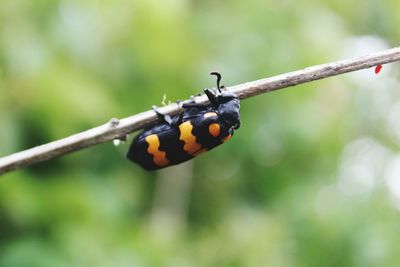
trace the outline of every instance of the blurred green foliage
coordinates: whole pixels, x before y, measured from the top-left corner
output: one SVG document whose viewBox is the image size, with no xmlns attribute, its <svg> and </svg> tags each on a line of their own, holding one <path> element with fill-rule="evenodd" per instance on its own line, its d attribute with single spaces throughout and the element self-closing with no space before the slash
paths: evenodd
<svg viewBox="0 0 400 267">
<path fill-rule="evenodd" d="M 381 74 L 376 75 L 370 70 L 336 77 L 252 98 L 242 102 L 242 126 L 230 142 L 188 163 L 159 172 L 146 172 L 124 159 L 128 144 L 117 147 L 107 143 L 5 175 L 0 180 L 0 267 L 19 266 L 275 266 L 395 266 L 399 263 L 400 156 L 399 64 L 384 65 Z M 221 71 L 224 85 L 232 85 L 298 69 L 308 66 L 376 51 L 398 45 L 400 33 L 400 5 L 398 0 L 260 1 L 138 0 L 134 1 L 60 0 L 2 0 L 0 7 L 0 157 L 5 155 L 69 135 L 96 126 L 114 117 L 125 117 L 148 109 L 153 104 L 159 104 L 164 92 L 171 101 L 183 99 L 215 84 L 208 73 L 213 70 Z"/>
</svg>

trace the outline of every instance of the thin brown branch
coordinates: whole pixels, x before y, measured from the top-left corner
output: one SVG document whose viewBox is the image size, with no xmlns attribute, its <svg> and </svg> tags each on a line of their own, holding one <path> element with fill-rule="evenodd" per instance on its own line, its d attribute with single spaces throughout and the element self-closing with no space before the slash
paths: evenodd
<svg viewBox="0 0 400 267">
<path fill-rule="evenodd" d="M 0 158 L 0 175 L 15 169 L 28 166 L 43 161 L 48 160 L 78 150 L 115 139 L 123 139 L 128 134 L 134 131 L 148 126 L 156 122 L 157 118 L 156 114 L 151 110 L 119 120 L 113 119 L 107 123 L 80 133 L 26 150 Z M 227 90 L 232 91 L 242 99 L 284 88 L 328 77 L 372 67 L 378 65 L 392 62 L 400 60 L 400 47 L 387 50 L 362 57 L 333 62 L 325 64 L 309 67 L 304 69 L 246 83 L 228 87 Z M 175 114 L 183 110 L 175 103 L 164 107 L 160 108 L 160 112 L 167 114 Z M 203 95 L 195 98 L 195 101 L 199 103 L 207 103 L 207 98 Z"/>
</svg>

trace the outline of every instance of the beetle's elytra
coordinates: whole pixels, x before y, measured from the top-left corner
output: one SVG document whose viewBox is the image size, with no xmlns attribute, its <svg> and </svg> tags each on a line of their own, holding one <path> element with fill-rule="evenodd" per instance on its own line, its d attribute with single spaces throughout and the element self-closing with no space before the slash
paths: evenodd
<svg viewBox="0 0 400 267">
<path fill-rule="evenodd" d="M 148 170 L 154 170 L 159 169 L 184 162 L 193 158 L 202 153 L 212 149 L 228 140 L 232 137 L 234 130 L 239 128 L 240 124 L 240 102 L 237 96 L 230 92 L 222 91 L 220 85 L 221 75 L 215 71 L 210 74 L 217 76 L 217 87 L 218 91 L 215 95 L 209 88 L 204 90 L 211 104 L 207 105 L 191 103 L 182 106 L 186 109 L 181 113 L 172 117 L 159 113 L 156 108 L 153 108 L 160 118 L 160 122 L 155 125 L 145 130 L 134 139 L 127 154 L 127 158 Z"/>
</svg>

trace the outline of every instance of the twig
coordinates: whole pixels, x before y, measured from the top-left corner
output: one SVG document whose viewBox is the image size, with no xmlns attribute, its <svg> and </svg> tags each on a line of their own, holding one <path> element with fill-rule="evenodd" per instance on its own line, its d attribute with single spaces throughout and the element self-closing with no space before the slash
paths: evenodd
<svg viewBox="0 0 400 267">
<path fill-rule="evenodd" d="M 148 126 L 156 122 L 157 118 L 156 114 L 152 111 L 147 111 L 120 120 L 114 119 L 107 123 L 77 134 L 13 154 L 0 159 L 0 175 L 15 169 L 28 166 L 43 161 L 51 159 L 64 154 L 101 143 L 116 139 L 124 139 L 126 135 L 134 131 Z M 350 59 L 319 65 L 292 72 L 229 87 L 226 89 L 238 95 L 242 99 L 280 89 L 324 78 L 371 67 L 400 60 L 400 47 L 394 48 L 362 57 Z M 160 108 L 160 112 L 167 114 L 175 114 L 183 110 L 175 103 Z M 207 103 L 207 98 L 203 95 L 194 98 L 197 103 Z"/>
</svg>

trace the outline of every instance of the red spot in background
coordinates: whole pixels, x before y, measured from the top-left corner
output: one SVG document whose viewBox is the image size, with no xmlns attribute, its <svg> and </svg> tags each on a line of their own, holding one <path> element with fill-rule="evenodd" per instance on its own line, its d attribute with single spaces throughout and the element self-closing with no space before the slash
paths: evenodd
<svg viewBox="0 0 400 267">
<path fill-rule="evenodd" d="M 381 71 L 382 67 L 382 65 L 380 64 L 376 66 L 375 69 L 375 74 L 377 74 Z"/>
</svg>

